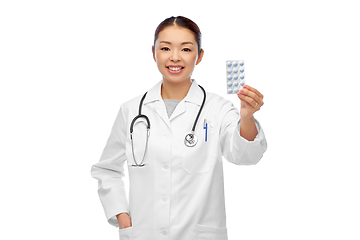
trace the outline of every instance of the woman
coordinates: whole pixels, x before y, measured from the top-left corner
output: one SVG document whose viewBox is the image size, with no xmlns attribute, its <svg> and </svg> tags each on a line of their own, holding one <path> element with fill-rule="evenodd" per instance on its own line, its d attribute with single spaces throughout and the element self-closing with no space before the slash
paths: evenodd
<svg viewBox="0 0 360 240">
<path fill-rule="evenodd" d="M 201 46 L 201 33 L 197 25 L 189 19 L 179 16 L 166 19 L 156 29 L 152 54 L 163 79 L 144 95 L 142 94 L 122 104 L 99 162 L 93 165 L 91 175 L 99 181 L 99 196 L 109 223 L 119 228 L 120 239 L 148 240 L 155 239 L 190 240 L 194 239 L 227 240 L 222 157 L 235 164 L 256 164 L 261 158 L 267 147 L 266 141 L 262 128 L 253 115 L 264 104 L 262 93 L 247 85 L 236 94 L 241 101 L 240 115 L 231 102 L 214 93 L 206 93 L 191 76 L 195 66 L 201 62 L 204 52 Z M 124 174 L 124 165 L 126 161 L 128 167 L 130 186 L 128 204 L 122 178 Z"/>
</svg>

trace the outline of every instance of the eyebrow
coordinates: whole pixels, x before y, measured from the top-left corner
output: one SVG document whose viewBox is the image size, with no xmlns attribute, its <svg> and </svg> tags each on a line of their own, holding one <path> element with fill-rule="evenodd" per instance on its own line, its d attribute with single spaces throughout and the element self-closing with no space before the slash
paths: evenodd
<svg viewBox="0 0 360 240">
<path fill-rule="evenodd" d="M 181 44 L 181 45 L 190 44 L 194 45 L 193 44 L 192 42 L 184 42 L 182 43 Z M 170 44 L 171 46 L 171 43 L 166 41 L 161 41 L 160 43 Z"/>
</svg>

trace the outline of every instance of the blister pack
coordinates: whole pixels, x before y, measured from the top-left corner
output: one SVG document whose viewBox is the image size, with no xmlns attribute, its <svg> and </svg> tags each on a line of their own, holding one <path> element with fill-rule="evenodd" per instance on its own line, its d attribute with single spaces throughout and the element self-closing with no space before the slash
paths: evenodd
<svg viewBox="0 0 360 240">
<path fill-rule="evenodd" d="M 227 90 L 227 94 L 236 94 L 242 87 L 245 83 L 244 62 L 243 60 L 227 60 L 226 63 Z"/>
</svg>

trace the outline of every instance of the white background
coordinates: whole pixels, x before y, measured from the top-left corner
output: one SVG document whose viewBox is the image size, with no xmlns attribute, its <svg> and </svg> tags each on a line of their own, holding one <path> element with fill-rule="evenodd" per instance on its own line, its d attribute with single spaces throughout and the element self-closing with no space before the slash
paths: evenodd
<svg viewBox="0 0 360 240">
<path fill-rule="evenodd" d="M 264 239 L 360 239 L 360 220 L 359 105 L 358 97 L 360 54 L 359 9 L 357 1 L 304 0 L 300 1 L 192 1 L 104 1 L 78 0 L 46 1 L 26 1 L 6 0 L 0 2 L 0 93 L 1 115 L 0 121 L 1 199 L 0 212 L 1 224 L 0 239 L 118 239 L 118 230 L 107 223 L 97 192 L 97 181 L 90 176 L 90 166 L 99 160 L 121 103 L 145 92 L 160 80 L 161 76 L 152 58 L 151 49 L 154 31 L 159 23 L 167 17 L 181 15 L 188 17 L 197 23 L 202 31 L 205 54 L 203 60 L 195 69 L 193 76 L 207 91 L 219 94 L 240 106 L 240 100 L 234 95 L 226 95 L 225 62 L 229 59 L 245 59 L 247 83 L 263 93 L 265 104 L 255 116 L 261 123 L 268 141 L 268 149 L 259 164 L 252 166 L 236 166 L 223 159 L 225 176 L 227 223 L 229 239 L 259 240 Z"/>
</svg>

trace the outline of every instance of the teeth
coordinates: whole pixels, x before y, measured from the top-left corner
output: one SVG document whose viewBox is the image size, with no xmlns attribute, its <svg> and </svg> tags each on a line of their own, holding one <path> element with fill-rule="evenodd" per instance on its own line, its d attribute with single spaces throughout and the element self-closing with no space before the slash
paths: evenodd
<svg viewBox="0 0 360 240">
<path fill-rule="evenodd" d="M 183 68 L 181 67 L 169 67 L 170 70 L 177 71 Z"/>
</svg>

